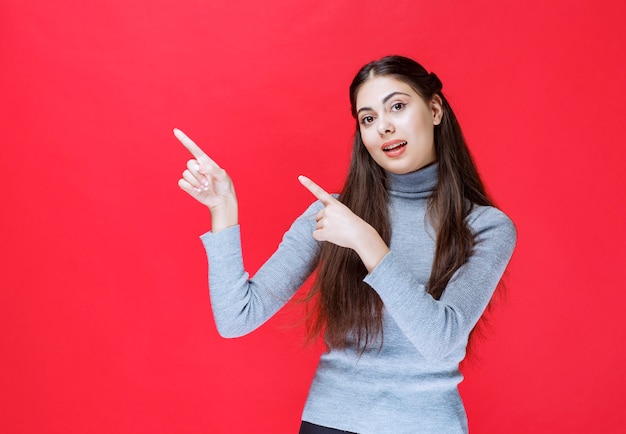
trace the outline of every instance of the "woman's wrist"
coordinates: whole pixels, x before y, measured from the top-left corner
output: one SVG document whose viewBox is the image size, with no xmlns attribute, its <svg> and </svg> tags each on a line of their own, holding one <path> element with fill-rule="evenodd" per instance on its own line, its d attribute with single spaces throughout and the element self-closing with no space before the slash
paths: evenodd
<svg viewBox="0 0 626 434">
<path fill-rule="evenodd" d="M 374 228 L 368 225 L 368 229 L 365 233 L 363 237 L 359 237 L 359 241 L 355 249 L 356 252 L 360 257 L 368 272 L 372 272 L 389 251 L 390 249 Z"/>
<path fill-rule="evenodd" d="M 233 195 L 226 198 L 223 203 L 209 209 L 211 213 L 212 228 L 212 232 L 215 233 L 238 224 L 238 203 L 236 197 Z"/>
</svg>

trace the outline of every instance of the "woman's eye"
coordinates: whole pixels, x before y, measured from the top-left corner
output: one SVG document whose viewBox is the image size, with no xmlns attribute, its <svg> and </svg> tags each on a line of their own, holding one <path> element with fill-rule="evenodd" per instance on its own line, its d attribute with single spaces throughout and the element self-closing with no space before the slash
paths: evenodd
<svg viewBox="0 0 626 434">
<path fill-rule="evenodd" d="M 394 103 L 391 108 L 392 108 L 392 111 L 398 111 L 403 109 L 403 107 L 407 104 L 398 102 L 399 103 Z"/>
<path fill-rule="evenodd" d="M 369 115 L 371 116 L 365 116 L 361 119 L 361 123 L 364 125 L 368 125 L 372 123 L 374 119 L 373 116 Z"/>
</svg>

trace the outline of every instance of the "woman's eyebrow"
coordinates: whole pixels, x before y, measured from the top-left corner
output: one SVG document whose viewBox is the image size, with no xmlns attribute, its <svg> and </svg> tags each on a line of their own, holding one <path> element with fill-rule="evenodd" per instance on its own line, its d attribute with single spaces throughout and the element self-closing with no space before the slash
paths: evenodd
<svg viewBox="0 0 626 434">
<path fill-rule="evenodd" d="M 401 95 L 410 96 L 409 94 L 402 92 L 396 91 L 391 93 L 383 98 L 382 103 L 385 104 L 388 100 L 397 95 Z M 362 111 L 369 110 L 373 110 L 369 107 L 362 107 L 357 111 L 357 115 Z"/>
<path fill-rule="evenodd" d="M 393 92 L 385 97 L 382 101 L 384 105 L 390 98 L 391 98 L 396 95 L 401 94 L 399 95 L 411 96 L 408 94 L 403 92 L 395 91 L 397 92 Z"/>
</svg>

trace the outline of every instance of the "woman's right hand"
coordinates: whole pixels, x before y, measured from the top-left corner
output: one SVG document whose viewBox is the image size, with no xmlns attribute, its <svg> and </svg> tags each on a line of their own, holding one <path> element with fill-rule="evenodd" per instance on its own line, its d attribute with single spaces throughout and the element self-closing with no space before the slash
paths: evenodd
<svg viewBox="0 0 626 434">
<path fill-rule="evenodd" d="M 237 224 L 237 201 L 233 183 L 225 170 L 212 160 L 201 148 L 179 129 L 174 129 L 174 135 L 195 158 L 187 161 L 187 169 L 183 172 L 182 177 L 178 182 L 179 187 L 199 202 L 207 206 L 211 212 L 214 232 L 223 228 Z"/>
</svg>

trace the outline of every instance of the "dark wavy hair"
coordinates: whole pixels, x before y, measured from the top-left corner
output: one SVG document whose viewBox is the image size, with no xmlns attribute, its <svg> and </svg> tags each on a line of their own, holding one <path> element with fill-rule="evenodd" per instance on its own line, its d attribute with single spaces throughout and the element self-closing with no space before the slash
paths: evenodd
<svg viewBox="0 0 626 434">
<path fill-rule="evenodd" d="M 435 299 L 439 299 L 453 274 L 472 254 L 475 238 L 465 219 L 474 205 L 492 205 L 478 173 L 455 115 L 442 92 L 442 84 L 438 77 L 413 60 L 402 56 L 387 56 L 363 66 L 354 78 L 350 87 L 350 98 L 352 114 L 356 121 L 354 141 L 349 170 L 339 200 L 376 229 L 385 242 L 389 244 L 391 236 L 386 172 L 371 158 L 362 141 L 356 111 L 356 99 L 361 86 L 369 79 L 381 76 L 390 76 L 408 84 L 427 104 L 436 96 L 441 97 L 443 117 L 440 124 L 434 127 L 434 141 L 438 165 L 438 183 L 428 202 L 428 217 L 436 232 L 436 250 L 427 290 Z M 352 344 L 363 351 L 377 343 L 382 344 L 382 316 L 383 302 L 375 291 L 362 280 L 368 272 L 357 254 L 352 250 L 324 242 L 316 279 L 308 296 L 313 302 L 307 317 L 309 339 L 323 335 L 328 348 L 344 348 Z"/>
</svg>

